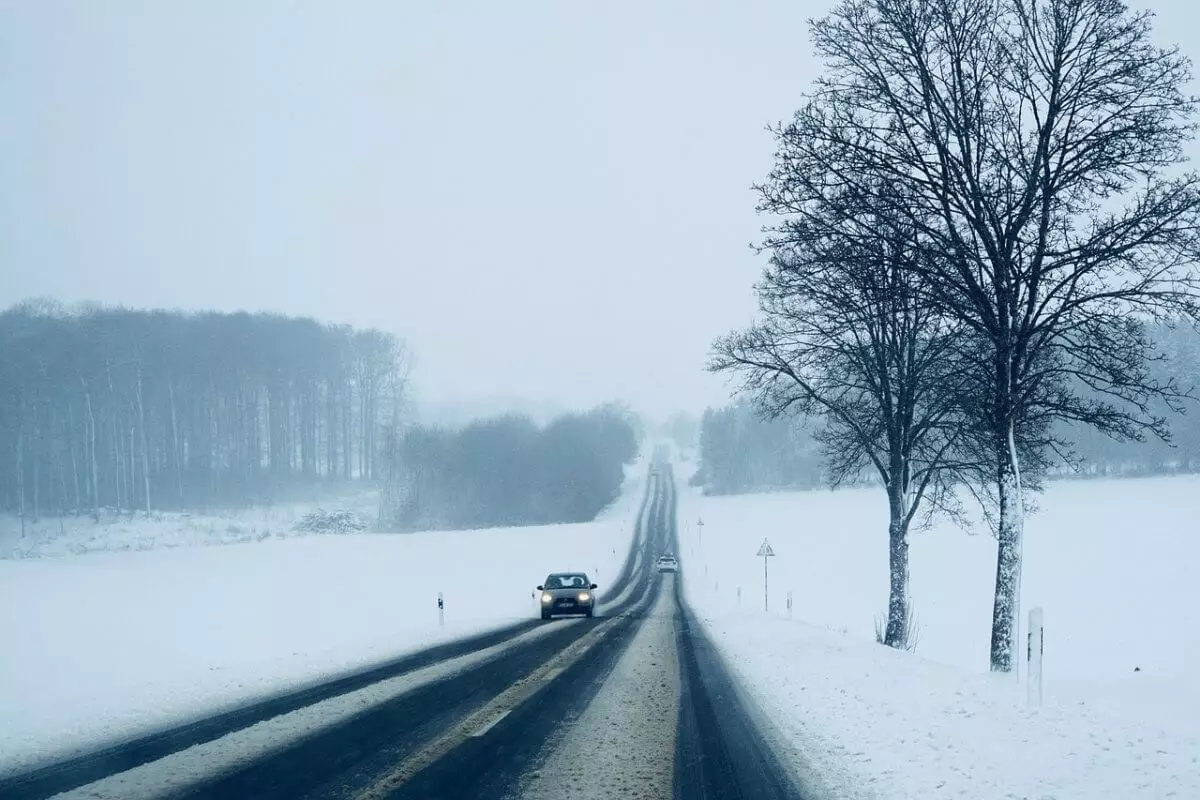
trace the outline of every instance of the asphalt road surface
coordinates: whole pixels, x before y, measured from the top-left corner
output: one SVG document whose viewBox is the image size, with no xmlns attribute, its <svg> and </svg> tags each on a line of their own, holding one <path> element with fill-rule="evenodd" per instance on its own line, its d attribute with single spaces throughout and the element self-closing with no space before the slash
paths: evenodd
<svg viewBox="0 0 1200 800">
<path fill-rule="evenodd" d="M 767 745 L 757 719 L 683 601 L 680 575 L 658 573 L 653 565 L 658 553 L 675 550 L 675 481 L 668 465 L 658 462 L 651 468 L 633 542 L 620 575 L 602 596 L 596 618 L 528 622 L 427 650 L 367 670 L 0 781 L 0 798 L 78 797 L 83 798 L 376 798 L 556 800 L 563 797 L 610 798 L 801 798 L 793 777 Z"/>
</svg>

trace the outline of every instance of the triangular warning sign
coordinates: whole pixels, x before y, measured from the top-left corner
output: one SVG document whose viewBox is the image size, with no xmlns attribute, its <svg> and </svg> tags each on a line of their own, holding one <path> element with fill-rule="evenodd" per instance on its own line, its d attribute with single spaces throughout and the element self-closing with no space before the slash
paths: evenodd
<svg viewBox="0 0 1200 800">
<path fill-rule="evenodd" d="M 757 556 L 762 557 L 771 556 L 775 556 L 773 549 L 765 538 L 757 553 Z"/>
</svg>

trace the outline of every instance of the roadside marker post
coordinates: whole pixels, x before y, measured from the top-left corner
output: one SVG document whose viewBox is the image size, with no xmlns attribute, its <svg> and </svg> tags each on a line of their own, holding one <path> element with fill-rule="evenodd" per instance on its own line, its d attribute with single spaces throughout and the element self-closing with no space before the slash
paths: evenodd
<svg viewBox="0 0 1200 800">
<path fill-rule="evenodd" d="M 438 610 L 439 626 L 444 626 L 444 598 L 442 592 L 438 592 L 438 598 L 437 602 Z"/>
<path fill-rule="evenodd" d="M 739 608 L 741 604 L 741 586 L 737 587 L 737 601 Z"/>
<path fill-rule="evenodd" d="M 703 528 L 705 524 L 701 517 L 696 524 L 698 535 L 698 546 L 702 547 L 702 538 Z"/>
<path fill-rule="evenodd" d="M 789 619 L 792 619 L 793 599 L 792 591 L 788 590 L 786 597 L 787 614 Z"/>
<path fill-rule="evenodd" d="M 775 556 L 773 549 L 770 545 L 765 537 L 756 555 L 764 559 L 764 612 L 769 614 L 768 591 L 768 558 Z M 790 609 L 790 599 L 789 601 L 789 611 Z"/>
<path fill-rule="evenodd" d="M 1042 704 L 1043 695 L 1042 688 L 1042 673 L 1044 649 L 1044 637 L 1043 610 L 1040 606 L 1030 610 L 1027 637 L 1027 700 L 1030 707 L 1039 708 Z"/>
</svg>

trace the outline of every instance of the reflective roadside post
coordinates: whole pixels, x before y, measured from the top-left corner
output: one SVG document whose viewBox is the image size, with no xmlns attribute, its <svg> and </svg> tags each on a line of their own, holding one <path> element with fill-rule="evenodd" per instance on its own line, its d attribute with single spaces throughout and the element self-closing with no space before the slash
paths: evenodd
<svg viewBox="0 0 1200 800">
<path fill-rule="evenodd" d="M 444 626 L 444 600 L 442 592 L 438 592 L 438 597 L 437 602 L 438 610 L 439 626 Z"/>
<path fill-rule="evenodd" d="M 702 536 L 703 528 L 705 524 L 702 518 L 697 521 L 696 525 L 698 536 L 698 546 L 702 548 Z"/>
<path fill-rule="evenodd" d="M 1043 611 L 1041 607 L 1036 607 L 1030 610 L 1027 637 L 1027 696 L 1028 706 L 1036 708 L 1042 706 L 1042 666 L 1044 650 L 1044 638 Z"/>
<path fill-rule="evenodd" d="M 793 618 L 792 617 L 793 599 L 792 592 L 789 590 L 787 593 L 786 598 L 787 614 L 789 619 Z"/>
<path fill-rule="evenodd" d="M 756 555 L 764 558 L 764 613 L 769 612 L 768 599 L 768 558 L 775 556 L 773 549 L 769 544 L 765 537 Z"/>
</svg>

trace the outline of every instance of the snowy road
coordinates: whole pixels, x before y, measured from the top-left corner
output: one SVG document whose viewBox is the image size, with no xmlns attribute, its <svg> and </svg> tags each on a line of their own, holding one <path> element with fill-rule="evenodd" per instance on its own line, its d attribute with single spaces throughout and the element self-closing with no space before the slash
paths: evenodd
<svg viewBox="0 0 1200 800">
<path fill-rule="evenodd" d="M 791 778 L 763 743 L 753 715 L 685 606 L 677 579 L 652 570 L 656 554 L 675 547 L 675 489 L 670 467 L 661 466 L 649 477 L 644 507 L 624 570 L 607 590 L 597 619 L 530 622 L 419 653 L 362 673 L 0 782 L 0 796 L 18 798 L 54 796 L 100 798 L 191 797 L 528 798 L 571 795 L 642 798 L 799 797 Z"/>
</svg>

